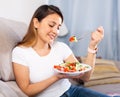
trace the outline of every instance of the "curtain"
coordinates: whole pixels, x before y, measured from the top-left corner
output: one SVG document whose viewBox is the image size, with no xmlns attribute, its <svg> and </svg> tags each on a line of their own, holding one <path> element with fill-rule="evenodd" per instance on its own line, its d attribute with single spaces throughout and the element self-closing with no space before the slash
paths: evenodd
<svg viewBox="0 0 120 97">
<path fill-rule="evenodd" d="M 69 45 L 76 56 L 85 56 L 87 53 L 87 48 L 89 43 L 90 37 L 91 32 L 95 30 L 97 27 L 102 26 L 103 26 L 105 35 L 103 40 L 102 40 L 98 46 L 99 49 L 98 50 L 97 56 L 105 59 L 120 60 L 120 21 L 120 17 L 119 19 L 120 13 L 119 7 L 120 5 L 120 1 L 118 0 L 49 0 L 49 4 L 52 4 L 58 6 L 61 10 L 63 14 L 64 18 L 64 21 L 69 31 L 69 34 L 67 35 L 68 36 L 61 39 Z M 70 43 L 68 40 L 70 36 L 74 35 L 78 37 L 82 36 L 85 32 L 86 34 L 88 31 L 88 35 L 86 35 L 86 37 L 78 42 L 74 43 Z"/>
</svg>

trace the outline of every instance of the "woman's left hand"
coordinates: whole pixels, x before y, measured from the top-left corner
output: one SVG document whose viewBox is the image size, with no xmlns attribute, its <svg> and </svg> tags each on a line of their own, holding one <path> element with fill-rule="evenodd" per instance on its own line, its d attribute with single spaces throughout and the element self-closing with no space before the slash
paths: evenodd
<svg viewBox="0 0 120 97">
<path fill-rule="evenodd" d="M 95 30 L 97 31 L 92 32 L 91 37 L 90 43 L 89 46 L 91 49 L 95 49 L 101 40 L 103 39 L 104 35 L 104 30 L 102 26 L 99 27 Z"/>
</svg>

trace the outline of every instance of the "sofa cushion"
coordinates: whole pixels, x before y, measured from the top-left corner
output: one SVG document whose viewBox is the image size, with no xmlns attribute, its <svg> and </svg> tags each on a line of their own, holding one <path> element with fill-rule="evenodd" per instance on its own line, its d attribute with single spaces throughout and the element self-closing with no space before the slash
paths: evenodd
<svg viewBox="0 0 120 97">
<path fill-rule="evenodd" d="M 0 75 L 0 80 L 1 78 L 1 73 Z"/>
<path fill-rule="evenodd" d="M 21 97 L 16 94 L 18 93 L 16 93 L 5 83 L 1 81 L 0 82 L 0 97 Z"/>
<path fill-rule="evenodd" d="M 2 80 L 6 81 L 10 80 L 14 80 L 15 79 L 14 76 L 12 68 L 11 55 L 12 50 L 17 43 L 18 42 L 22 39 L 25 34 L 27 29 L 27 25 L 24 23 L 12 20 L 9 20 L 4 18 L 0 18 L 0 75 Z"/>
<path fill-rule="evenodd" d="M 4 82 L 7 86 L 13 90 L 18 96 L 19 97 L 29 97 L 27 95 L 22 92 L 22 91 L 18 86 L 15 81 L 7 81 L 9 82 Z M 0 97 L 1 97 L 1 96 L 0 95 Z M 13 97 L 13 96 L 12 95 L 12 97 Z"/>
<path fill-rule="evenodd" d="M 94 90 L 98 92 L 100 92 L 106 94 L 120 94 L 120 83 L 116 83 L 114 84 L 110 84 L 96 85 L 88 87 L 87 88 Z M 116 96 L 116 97 L 120 97 L 120 96 Z M 114 96 L 109 96 L 112 97 Z"/>
<path fill-rule="evenodd" d="M 119 64 L 114 63 L 116 62 L 112 60 L 98 59 L 97 58 L 95 68 L 93 73 L 89 81 L 85 83 L 85 87 L 86 85 L 87 87 L 96 85 L 107 84 L 120 83 L 120 71 L 118 67 L 116 66 Z"/>
</svg>

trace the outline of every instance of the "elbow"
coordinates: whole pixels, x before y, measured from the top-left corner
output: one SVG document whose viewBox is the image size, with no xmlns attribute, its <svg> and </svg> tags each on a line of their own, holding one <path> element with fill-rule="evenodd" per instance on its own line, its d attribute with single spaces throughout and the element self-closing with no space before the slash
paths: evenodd
<svg viewBox="0 0 120 97">
<path fill-rule="evenodd" d="M 84 78 L 83 80 L 84 82 L 88 82 L 90 80 L 88 78 Z"/>
<path fill-rule="evenodd" d="M 32 96 L 27 90 L 22 90 L 25 95 L 29 97 L 33 97 Z"/>
<path fill-rule="evenodd" d="M 88 72 L 90 73 L 85 73 L 87 74 L 83 75 L 82 79 L 84 82 L 88 82 L 90 80 L 92 73 L 93 72 Z"/>
<path fill-rule="evenodd" d="M 21 89 L 26 96 L 30 97 L 34 97 L 35 96 L 31 90 L 32 89 L 29 89 L 28 87 L 23 89 L 22 87 Z"/>
<path fill-rule="evenodd" d="M 22 92 L 24 92 L 24 94 L 25 94 L 29 97 L 34 97 L 36 95 L 34 95 L 28 91 L 27 90 Z"/>
<path fill-rule="evenodd" d="M 88 82 L 90 79 L 90 77 L 86 76 L 85 76 L 81 79 L 85 82 Z"/>
<path fill-rule="evenodd" d="M 88 82 L 90 80 L 88 79 L 84 79 L 84 82 Z"/>
</svg>

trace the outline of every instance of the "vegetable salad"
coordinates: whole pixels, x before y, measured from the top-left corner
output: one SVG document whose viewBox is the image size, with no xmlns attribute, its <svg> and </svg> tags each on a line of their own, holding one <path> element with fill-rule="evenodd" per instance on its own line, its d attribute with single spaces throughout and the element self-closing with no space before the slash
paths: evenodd
<svg viewBox="0 0 120 97">
<path fill-rule="evenodd" d="M 88 68 L 90 67 L 85 65 L 84 65 L 78 62 L 73 62 L 75 63 L 63 63 L 58 65 L 54 65 L 54 68 L 61 71 L 66 72 L 72 72 L 83 71 L 87 69 Z"/>
</svg>

